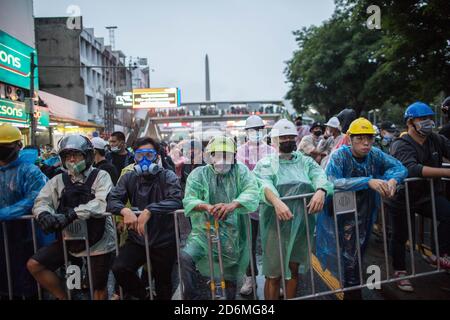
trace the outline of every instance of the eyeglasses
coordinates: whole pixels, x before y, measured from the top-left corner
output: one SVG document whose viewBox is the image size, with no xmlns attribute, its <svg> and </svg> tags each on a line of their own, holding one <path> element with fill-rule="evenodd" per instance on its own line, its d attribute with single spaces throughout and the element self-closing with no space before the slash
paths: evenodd
<svg viewBox="0 0 450 320">
<path fill-rule="evenodd" d="M 157 156 L 157 154 L 156 150 L 152 149 L 139 149 L 135 151 L 135 160 L 137 161 L 141 161 L 144 157 L 151 161 L 155 160 Z"/>
<path fill-rule="evenodd" d="M 374 143 L 375 139 L 375 136 L 369 135 L 358 135 L 353 137 L 353 141 L 357 143 L 361 143 L 365 142 L 370 143 Z"/>
<path fill-rule="evenodd" d="M 74 158 L 76 160 L 81 160 L 84 156 L 82 152 L 76 151 L 67 151 L 63 153 L 62 157 L 67 160 L 70 159 Z"/>
</svg>

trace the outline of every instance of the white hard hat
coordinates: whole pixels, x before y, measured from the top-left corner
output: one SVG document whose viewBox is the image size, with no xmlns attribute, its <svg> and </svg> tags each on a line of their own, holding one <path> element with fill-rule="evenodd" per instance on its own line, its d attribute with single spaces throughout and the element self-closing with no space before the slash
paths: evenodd
<svg viewBox="0 0 450 320">
<path fill-rule="evenodd" d="M 330 118 L 328 122 L 324 125 L 326 126 L 334 128 L 341 130 L 340 122 L 338 118 L 337 117 L 334 117 Z"/>
<path fill-rule="evenodd" d="M 271 136 L 272 138 L 276 137 L 287 136 L 297 136 L 297 132 L 296 127 L 292 122 L 286 119 L 282 119 L 278 121 L 274 124 L 274 125 L 271 132 Z"/>
<path fill-rule="evenodd" d="M 265 125 L 261 117 L 260 117 L 256 115 L 251 115 L 253 116 L 248 117 L 246 121 L 245 128 L 245 130 L 249 129 L 256 128 L 264 127 Z"/>
<path fill-rule="evenodd" d="M 101 138 L 99 137 L 95 137 L 91 139 L 91 143 L 92 143 L 95 149 L 99 149 L 104 150 L 107 144 L 107 142 Z"/>
</svg>

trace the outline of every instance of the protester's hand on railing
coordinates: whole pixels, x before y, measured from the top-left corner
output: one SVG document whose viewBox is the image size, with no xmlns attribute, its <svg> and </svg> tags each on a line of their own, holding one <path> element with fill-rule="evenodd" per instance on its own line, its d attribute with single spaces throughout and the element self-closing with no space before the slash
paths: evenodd
<svg viewBox="0 0 450 320">
<path fill-rule="evenodd" d="M 123 208 L 120 213 L 124 218 L 124 224 L 125 228 L 135 230 L 137 229 L 138 221 L 138 219 L 135 213 L 129 208 Z"/>
<path fill-rule="evenodd" d="M 280 200 L 276 202 L 274 206 L 275 212 L 279 220 L 291 220 L 293 217 L 293 215 L 290 209 L 289 208 L 283 201 Z"/>
<path fill-rule="evenodd" d="M 137 220 L 138 221 L 137 230 L 139 235 L 144 236 L 145 232 L 145 226 L 151 216 L 151 212 L 149 210 L 145 209 L 140 213 L 140 214 Z"/>
<path fill-rule="evenodd" d="M 389 192 L 390 190 L 388 197 L 390 198 L 394 197 L 395 194 L 397 190 L 397 181 L 394 179 L 390 179 L 388 182 Z"/>
<path fill-rule="evenodd" d="M 54 227 L 56 220 L 54 216 L 50 213 L 46 211 L 40 213 L 37 219 L 37 221 L 39 225 L 44 232 L 45 234 L 49 234 L 55 232 Z"/>
<path fill-rule="evenodd" d="M 321 211 L 323 208 L 325 202 L 326 194 L 323 190 L 317 190 L 314 194 L 309 203 L 307 206 L 309 210 L 308 211 L 309 214 L 313 214 Z"/>
<path fill-rule="evenodd" d="M 369 184 L 369 187 L 379 193 L 383 197 L 388 197 L 390 194 L 390 189 L 388 184 L 386 181 L 379 179 L 371 179 L 368 184 Z"/>
<path fill-rule="evenodd" d="M 220 220 L 225 220 L 228 214 L 236 210 L 239 205 L 238 203 L 234 202 L 226 204 L 224 203 L 215 204 L 209 213 L 213 215 L 215 219 Z"/>
<path fill-rule="evenodd" d="M 71 223 L 78 218 L 78 217 L 74 210 L 72 209 L 67 212 L 68 213 L 62 214 L 55 214 L 54 217 L 55 219 L 54 230 L 59 231 L 63 230 L 63 229 Z"/>
</svg>

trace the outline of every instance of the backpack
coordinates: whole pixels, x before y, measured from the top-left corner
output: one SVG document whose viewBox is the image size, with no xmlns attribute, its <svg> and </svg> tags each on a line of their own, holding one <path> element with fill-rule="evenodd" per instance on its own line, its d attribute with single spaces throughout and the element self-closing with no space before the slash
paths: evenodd
<svg viewBox="0 0 450 320">
<path fill-rule="evenodd" d="M 67 214 L 68 210 L 87 203 L 95 198 L 95 196 L 92 192 L 92 186 L 97 177 L 100 170 L 94 169 L 90 174 L 85 183 L 73 183 L 67 172 L 62 173 L 62 177 L 64 185 L 64 188 L 61 195 L 60 202 L 57 212 L 61 214 Z M 91 218 L 86 221 L 87 226 L 89 247 L 91 247 L 99 241 L 101 240 L 105 231 L 106 217 L 100 218 Z M 83 240 L 71 240 L 67 242 L 67 247 L 71 252 L 78 253 L 86 250 L 85 241 Z"/>
</svg>

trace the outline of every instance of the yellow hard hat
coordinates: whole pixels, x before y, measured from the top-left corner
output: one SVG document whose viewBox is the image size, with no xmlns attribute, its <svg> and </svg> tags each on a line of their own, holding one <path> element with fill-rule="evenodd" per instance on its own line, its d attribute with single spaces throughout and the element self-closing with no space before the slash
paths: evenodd
<svg viewBox="0 0 450 320">
<path fill-rule="evenodd" d="M 22 135 L 19 129 L 9 124 L 0 124 L 0 144 L 4 144 L 11 143 L 16 141 L 20 141 L 22 139 Z"/>
<path fill-rule="evenodd" d="M 233 139 L 229 137 L 223 136 L 217 136 L 210 140 L 210 141 L 207 146 L 205 151 L 206 153 L 221 152 L 225 152 L 236 153 L 236 145 Z"/>
<path fill-rule="evenodd" d="M 360 134 L 373 135 L 377 134 L 371 122 L 363 117 L 362 117 L 355 120 L 351 123 L 347 132 L 348 135 L 358 135 Z"/>
</svg>

